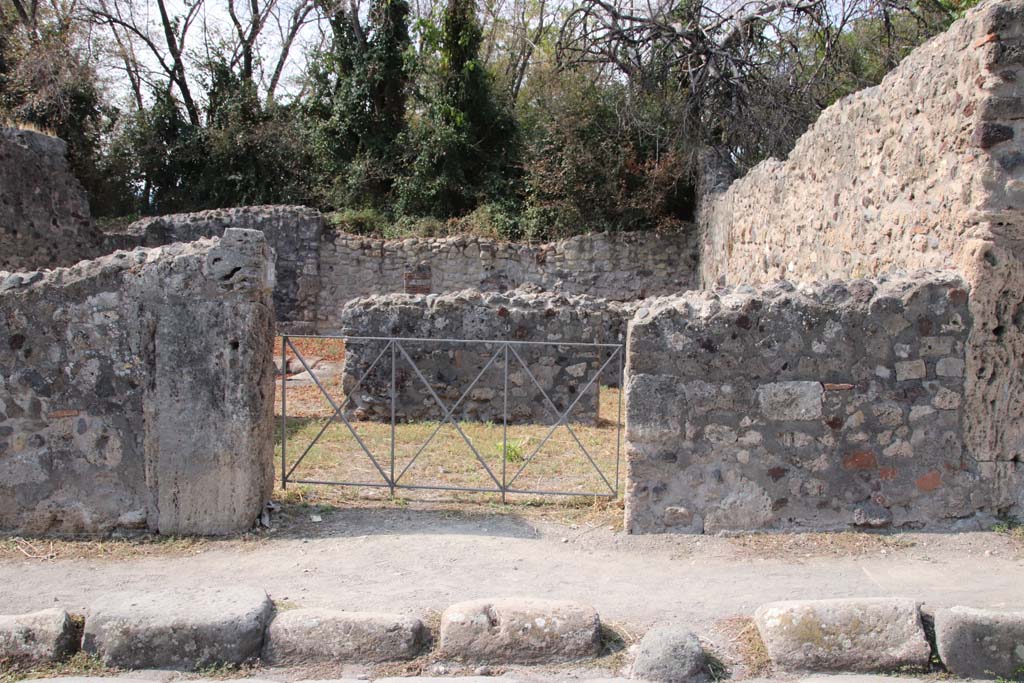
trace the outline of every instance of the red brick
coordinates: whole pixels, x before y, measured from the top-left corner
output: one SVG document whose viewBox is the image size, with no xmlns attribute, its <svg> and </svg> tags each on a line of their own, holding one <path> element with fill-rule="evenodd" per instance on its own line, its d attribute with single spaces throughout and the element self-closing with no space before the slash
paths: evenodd
<svg viewBox="0 0 1024 683">
<path fill-rule="evenodd" d="M 918 489 L 924 492 L 934 491 L 942 486 L 941 474 L 936 469 L 923 475 L 916 480 L 916 485 Z"/>
<path fill-rule="evenodd" d="M 893 467 L 882 467 L 879 471 L 879 478 L 882 480 L 892 480 L 896 478 L 898 473 L 897 468 Z"/>
<path fill-rule="evenodd" d="M 873 469 L 877 467 L 877 458 L 873 452 L 865 450 L 859 450 L 848 453 L 843 459 L 842 465 L 844 469 L 852 471 L 863 471 Z"/>
</svg>

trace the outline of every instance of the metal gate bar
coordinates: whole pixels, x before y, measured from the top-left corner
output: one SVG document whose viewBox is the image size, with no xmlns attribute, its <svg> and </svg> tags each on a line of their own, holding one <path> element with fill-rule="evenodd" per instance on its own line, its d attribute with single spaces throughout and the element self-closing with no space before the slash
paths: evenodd
<svg viewBox="0 0 1024 683">
<path fill-rule="evenodd" d="M 281 335 L 281 484 L 284 489 L 290 483 L 388 488 L 393 497 L 395 489 L 428 490 L 500 494 L 504 503 L 508 494 L 599 497 L 614 498 L 618 497 L 622 438 L 625 346 L 621 344 L 578 342 L 556 342 L 382 337 L 331 335 Z M 617 361 L 618 391 L 614 478 L 610 481 L 572 428 L 569 417 L 573 410 L 613 361 Z M 558 429 L 564 426 L 607 490 L 593 492 L 542 490 L 512 487 Z M 470 449 L 493 483 L 493 488 L 400 483 L 403 477 L 446 424 L 450 424 Z M 500 359 L 503 376 L 502 403 L 502 456 L 500 480 L 459 425 L 455 413 L 477 383 Z M 431 344 L 464 344 L 496 349 L 472 381 L 449 408 L 432 387 L 402 343 Z M 537 346 L 591 348 L 597 351 L 599 367 L 566 409 L 560 411 L 516 348 Z M 548 410 L 555 416 L 555 421 L 539 443 L 512 476 L 508 478 L 509 376 L 512 360 L 521 367 L 541 394 Z M 384 346 L 339 404 L 335 401 L 291 339 L 330 339 L 348 342 L 384 342 Z M 383 480 L 379 482 L 353 482 L 293 478 L 295 471 L 331 425 L 339 421 L 345 425 Z M 396 368 L 400 357 L 406 361 L 443 414 L 438 424 L 401 471 L 396 474 L 397 398 Z M 390 438 L 387 467 L 382 466 L 343 412 L 352 397 L 385 355 L 390 355 Z M 287 382 L 287 356 L 289 349 L 332 408 L 332 413 L 300 456 L 288 467 Z M 603 350 L 609 350 L 609 356 L 601 362 Z"/>
</svg>

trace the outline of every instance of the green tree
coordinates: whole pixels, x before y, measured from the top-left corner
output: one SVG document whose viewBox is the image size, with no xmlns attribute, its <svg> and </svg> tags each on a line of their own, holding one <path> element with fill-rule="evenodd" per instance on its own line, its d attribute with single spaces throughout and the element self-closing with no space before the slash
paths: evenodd
<svg viewBox="0 0 1024 683">
<path fill-rule="evenodd" d="M 422 113 L 413 120 L 407 146 L 410 151 L 405 172 L 397 187 L 397 205 L 403 213 L 444 217 L 464 215 L 483 202 L 507 200 L 513 196 L 518 179 L 518 132 L 510 103 L 493 88 L 493 81 L 479 57 L 482 36 L 473 0 L 448 0 L 443 13 L 429 81 L 424 89 L 425 101 Z"/>
<path fill-rule="evenodd" d="M 390 194 L 396 173 L 394 146 L 406 127 L 406 107 L 411 71 L 409 64 L 411 44 L 408 25 L 409 6 L 406 0 L 373 0 L 365 24 L 356 12 L 339 6 L 329 8 L 330 44 L 314 60 L 312 72 L 312 93 L 303 106 L 314 132 L 322 170 L 328 186 L 326 202 L 335 205 L 382 205 Z"/>
</svg>

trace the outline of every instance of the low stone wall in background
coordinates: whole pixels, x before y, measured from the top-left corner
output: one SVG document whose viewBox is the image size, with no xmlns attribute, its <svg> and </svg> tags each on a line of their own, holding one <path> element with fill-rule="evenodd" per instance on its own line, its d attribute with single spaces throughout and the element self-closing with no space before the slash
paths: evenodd
<svg viewBox="0 0 1024 683">
<path fill-rule="evenodd" d="M 391 293 L 442 294 L 471 289 L 488 292 L 505 292 L 530 284 L 551 292 L 586 295 L 618 301 L 631 301 L 690 289 L 697 275 L 695 228 L 683 234 L 627 233 L 603 233 L 583 235 L 545 244 L 513 243 L 478 237 L 376 239 L 335 232 L 325 227 L 323 216 L 314 209 L 298 206 L 256 206 L 145 218 L 120 231 L 106 234 L 107 251 L 182 242 L 221 235 L 228 226 L 262 230 L 277 255 L 275 301 L 281 328 L 292 333 L 335 333 L 340 329 L 343 306 L 357 298 Z"/>
<path fill-rule="evenodd" d="M 22 533 L 94 533 L 144 528 L 164 534 L 214 534 L 240 531 L 251 527 L 271 493 L 273 481 L 273 345 L 272 259 L 261 232 L 233 229 L 218 239 L 118 253 L 49 272 L 0 273 L 0 530 Z"/>
<path fill-rule="evenodd" d="M 628 466 L 625 522 L 630 532 L 707 532 L 770 529 L 839 529 L 849 527 L 945 528 L 992 506 L 998 482 L 964 444 L 965 344 L 972 326 L 966 287 L 957 275 L 935 272 L 876 282 L 858 280 L 797 288 L 785 282 L 756 289 L 747 286 L 718 293 L 694 293 L 658 300 L 640 309 L 630 326 L 626 383 Z"/>
<path fill-rule="evenodd" d="M 629 307 L 581 296 L 515 292 L 504 294 L 469 291 L 445 295 L 389 295 L 359 299 L 343 308 L 340 331 L 346 335 L 471 340 L 480 342 L 401 342 L 409 358 L 399 353 L 396 365 L 397 420 L 439 420 L 444 416 L 423 380 L 459 420 L 502 421 L 504 401 L 504 356 L 500 345 L 481 343 L 490 340 L 552 342 L 544 345 L 517 345 L 513 347 L 536 380 L 536 384 L 511 352 L 509 358 L 508 413 L 509 422 L 551 424 L 575 402 L 568 421 L 594 423 L 598 414 L 598 384 L 608 385 L 619 371 L 618 361 L 612 362 L 595 382 L 589 383 L 612 351 L 589 343 L 619 343 Z M 362 419 L 390 421 L 391 357 L 389 353 L 367 374 L 386 342 L 346 341 L 343 387 L 353 400 L 348 413 Z M 471 389 L 470 385 L 497 352 L 499 356 Z M 587 346 L 573 346 L 557 342 L 587 342 Z M 410 360 L 419 368 L 422 378 L 413 370 Z M 455 405 L 468 389 L 465 400 Z"/>
<path fill-rule="evenodd" d="M 473 237 L 385 240 L 326 232 L 320 255 L 321 289 L 319 327 L 322 332 L 338 328 L 342 305 L 355 298 L 388 293 L 440 294 L 472 289 L 488 292 L 506 292 L 528 284 L 553 292 L 584 295 L 619 301 L 629 301 L 691 289 L 696 275 L 696 244 L 693 230 L 685 234 L 661 235 L 653 233 L 599 233 L 578 236 L 551 243 L 533 245 Z"/>
<path fill-rule="evenodd" d="M 103 254 L 101 234 L 93 227 L 86 192 L 72 173 L 67 158 L 67 146 L 61 139 L 32 131 L 0 127 L 0 270 L 51 268 L 68 265 Z"/>
</svg>

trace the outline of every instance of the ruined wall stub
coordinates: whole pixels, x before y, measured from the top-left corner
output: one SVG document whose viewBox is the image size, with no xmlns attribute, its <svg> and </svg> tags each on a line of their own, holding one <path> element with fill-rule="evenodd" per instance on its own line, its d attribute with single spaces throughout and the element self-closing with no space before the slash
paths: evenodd
<svg viewBox="0 0 1024 683">
<path fill-rule="evenodd" d="M 539 384 L 539 388 L 513 356 L 509 358 L 509 422 L 551 424 L 586 390 L 570 414 L 570 422 L 594 423 L 598 408 L 598 381 L 585 388 L 611 350 L 589 346 L 568 346 L 557 342 L 619 343 L 624 319 L 619 306 L 586 297 L 514 292 L 506 294 L 469 291 L 446 295 L 388 295 L 358 299 L 342 309 L 342 333 L 354 336 L 391 336 L 405 338 L 530 341 L 556 342 L 550 345 L 514 347 Z M 450 407 L 456 403 L 498 348 L 492 345 L 437 342 L 426 343 L 402 342 L 405 349 L 442 401 Z M 346 345 L 344 388 L 354 399 L 349 413 L 361 419 L 388 421 L 390 417 L 390 355 L 370 373 L 356 391 L 351 391 L 376 358 L 385 343 L 349 341 Z M 482 375 L 455 412 L 458 419 L 501 422 L 504 397 L 503 356 Z M 397 419 L 402 420 L 440 420 L 442 412 L 406 358 L 401 357 L 397 366 Z M 618 363 L 612 363 L 601 375 L 601 384 L 608 385 L 618 373 Z M 555 408 L 549 406 L 540 389 L 547 393 Z"/>
<path fill-rule="evenodd" d="M 32 533 L 95 533 L 138 528 L 169 534 L 217 534 L 249 529 L 271 492 L 273 443 L 273 261 L 261 232 L 229 229 L 222 239 L 123 252 L 47 272 L 0 273 L 0 530 Z"/>
<path fill-rule="evenodd" d="M 132 223 L 123 233 L 108 235 L 108 245 L 115 248 L 152 247 L 178 242 L 189 242 L 203 238 L 218 237 L 229 227 L 263 231 L 276 256 L 274 300 L 279 320 L 288 324 L 288 329 L 297 332 L 312 332 L 316 320 L 319 289 L 319 246 L 323 229 L 323 218 L 317 210 L 300 206 L 251 206 L 147 218 Z"/>
<path fill-rule="evenodd" d="M 88 200 L 85 191 L 73 175 L 68 164 L 66 144 L 60 139 L 31 131 L 0 127 L 0 269 L 17 270 L 64 266 L 101 254 L 101 236 L 91 222 Z"/>
<path fill-rule="evenodd" d="M 859 280 L 796 289 L 788 283 L 667 297 L 640 309 L 630 326 L 626 386 L 627 456 L 626 519 L 629 532 L 707 532 L 767 529 L 840 529 L 850 527 L 947 528 L 980 512 L 992 513 L 997 496 L 992 475 L 964 445 L 964 430 L 970 418 L 964 402 L 965 347 L 972 324 L 966 287 L 958 275 L 940 272 L 878 282 Z"/>
<path fill-rule="evenodd" d="M 972 416 L 965 429 L 968 448 L 999 483 L 995 507 L 1006 513 L 1024 513 L 1024 375 L 1020 371 L 1024 350 L 1024 98 L 1024 2 L 984 2 L 944 33 L 911 53 L 879 86 L 851 95 L 826 110 L 784 161 L 768 160 L 701 206 L 701 280 L 704 287 L 787 278 L 796 281 L 865 277 L 896 270 L 939 268 L 959 271 L 969 286 L 974 324 L 966 351 L 966 409 Z"/>
</svg>

